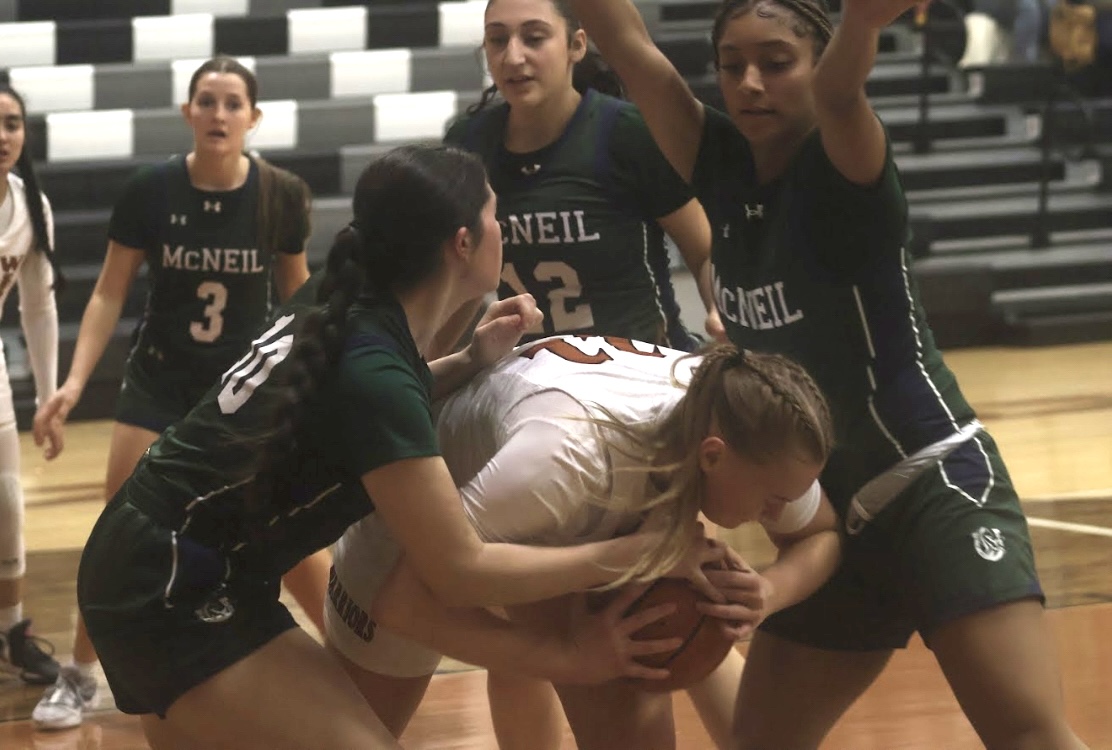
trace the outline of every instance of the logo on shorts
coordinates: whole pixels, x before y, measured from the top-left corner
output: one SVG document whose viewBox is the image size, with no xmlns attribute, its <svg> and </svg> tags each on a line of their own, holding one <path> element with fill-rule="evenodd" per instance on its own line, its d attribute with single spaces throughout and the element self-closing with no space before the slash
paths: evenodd
<svg viewBox="0 0 1112 750">
<path fill-rule="evenodd" d="M 973 539 L 975 550 L 979 556 L 988 561 L 995 562 L 1003 558 L 1006 552 L 1003 534 L 999 529 L 982 527 L 971 535 Z"/>
<path fill-rule="evenodd" d="M 373 639 L 375 631 L 375 624 L 368 614 L 352 600 L 338 578 L 334 566 L 330 571 L 328 587 L 328 596 L 331 603 L 339 617 L 355 635 L 365 642 L 369 642 Z"/>
<path fill-rule="evenodd" d="M 215 624 L 224 622 L 230 619 L 235 613 L 235 608 L 227 596 L 221 595 L 215 595 L 195 611 L 196 616 L 203 622 L 211 624 Z"/>
</svg>

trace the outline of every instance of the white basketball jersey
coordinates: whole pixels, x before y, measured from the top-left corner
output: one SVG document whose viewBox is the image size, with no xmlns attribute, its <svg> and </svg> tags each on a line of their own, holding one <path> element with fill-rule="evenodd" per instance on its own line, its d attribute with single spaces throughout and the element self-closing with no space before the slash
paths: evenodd
<svg viewBox="0 0 1112 750">
<path fill-rule="evenodd" d="M 645 465 L 629 456 L 641 453 L 619 432 L 601 429 L 592 419 L 636 425 L 657 419 L 681 398 L 692 371 L 700 360 L 682 352 L 617 337 L 558 336 L 523 345 L 445 401 L 437 422 L 442 454 L 462 494 L 470 517 L 485 538 L 555 544 L 601 538 L 617 533 L 636 521 L 627 515 L 600 512 L 599 502 L 618 508 L 638 501 L 645 492 L 646 473 L 621 469 Z M 529 497 L 501 498 L 510 491 L 501 479 L 509 472 L 517 475 L 513 491 Z M 497 456 L 516 436 L 518 445 Z M 525 446 L 520 445 L 523 435 L 530 437 Z"/>
</svg>

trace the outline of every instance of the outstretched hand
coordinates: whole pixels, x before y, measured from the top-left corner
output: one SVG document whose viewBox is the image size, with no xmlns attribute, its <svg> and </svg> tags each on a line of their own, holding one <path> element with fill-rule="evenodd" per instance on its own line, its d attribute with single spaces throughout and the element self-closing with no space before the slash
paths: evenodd
<svg viewBox="0 0 1112 750">
<path fill-rule="evenodd" d="M 687 579 L 695 589 L 715 602 L 725 602 L 724 594 L 708 579 L 708 566 L 715 566 L 725 558 L 729 550 L 728 546 L 714 539 L 706 538 L 703 524 L 698 522 L 695 532 L 683 557 L 664 577 Z"/>
<path fill-rule="evenodd" d="M 80 395 L 67 385 L 63 385 L 44 403 L 39 406 L 33 419 L 32 432 L 36 446 L 44 447 L 44 456 L 48 461 L 55 458 L 64 450 L 64 424 L 70 412 L 76 404 Z"/>
<path fill-rule="evenodd" d="M 721 620 L 723 632 L 735 640 L 741 640 L 750 635 L 769 613 L 769 603 L 773 594 L 773 584 L 749 565 L 736 551 L 727 547 L 724 566 L 706 570 L 705 574 L 708 580 L 726 600 L 722 603 L 700 602 L 695 606 L 704 614 Z"/>
<path fill-rule="evenodd" d="M 569 676 L 574 683 L 593 684 L 624 677 L 653 680 L 669 678 L 668 669 L 648 667 L 637 661 L 638 657 L 674 651 L 682 645 L 682 638 L 673 638 L 636 640 L 631 636 L 646 626 L 672 613 L 675 609 L 675 603 L 660 604 L 623 617 L 624 612 L 647 590 L 648 585 L 633 585 L 625 587 L 603 610 L 595 614 L 587 614 L 585 595 L 576 596 L 573 603 L 570 635 L 574 653 Z"/>
<path fill-rule="evenodd" d="M 531 294 L 526 293 L 495 302 L 488 307 L 476 327 L 469 348 L 472 360 L 482 367 L 490 366 L 509 353 L 518 342 L 524 332 L 538 325 L 544 317 L 538 308 L 535 300 Z"/>
</svg>

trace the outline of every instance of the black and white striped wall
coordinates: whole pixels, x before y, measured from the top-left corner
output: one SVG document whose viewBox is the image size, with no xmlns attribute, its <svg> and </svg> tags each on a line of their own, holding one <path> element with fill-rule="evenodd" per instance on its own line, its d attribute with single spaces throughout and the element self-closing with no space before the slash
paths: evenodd
<svg viewBox="0 0 1112 750">
<path fill-rule="evenodd" d="M 455 47 L 349 51 L 295 57 L 285 56 L 245 57 L 237 58 L 257 75 L 260 99 L 312 100 L 395 93 L 408 93 L 453 90 L 467 91 L 484 86 L 485 78 L 479 55 L 471 47 Z M 171 61 L 115 64 L 12 67 L 7 73 L 11 83 L 24 97 L 31 115 L 92 110 L 165 108 L 179 105 L 187 100 L 189 80 L 203 58 Z"/>
<path fill-rule="evenodd" d="M 25 21 L 0 23 L 0 68 L 88 63 L 163 61 L 209 57 L 217 53 L 236 55 L 288 55 L 353 50 L 464 45 L 477 46 L 481 40 L 486 0 L 458 0 L 429 4 L 409 2 L 386 5 L 296 9 L 275 15 L 257 16 L 216 15 L 211 9 L 224 7 L 225 0 L 195 3 L 211 10 L 173 15 L 99 19 Z M 88 0 L 69 0 L 76 5 Z"/>
<path fill-rule="evenodd" d="M 365 97 L 315 101 L 273 100 L 260 102 L 263 118 L 248 140 L 248 147 L 263 150 L 310 150 L 330 149 L 349 144 L 386 144 L 425 139 L 441 139 L 448 121 L 478 96 L 478 89 L 468 95 L 453 91 L 387 94 Z M 113 110 L 53 113 L 44 117 L 34 115 L 27 121 L 33 158 L 54 162 L 113 159 L 163 155 L 188 150 L 191 146 L 191 134 L 176 107 L 150 110 Z"/>
</svg>

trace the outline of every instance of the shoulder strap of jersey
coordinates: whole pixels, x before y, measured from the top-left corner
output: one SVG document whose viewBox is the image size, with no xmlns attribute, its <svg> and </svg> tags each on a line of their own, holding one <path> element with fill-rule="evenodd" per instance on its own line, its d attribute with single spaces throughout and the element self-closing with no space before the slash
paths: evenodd
<svg viewBox="0 0 1112 750">
<path fill-rule="evenodd" d="M 609 190 L 612 186 L 612 160 L 611 143 L 619 114 L 627 107 L 631 105 L 626 101 L 591 91 L 588 95 L 594 96 L 598 102 L 597 107 L 598 116 L 597 125 L 597 135 L 594 164 L 596 179 Z"/>
<path fill-rule="evenodd" d="M 494 105 L 485 107 L 477 111 L 467 119 L 460 145 L 465 149 L 479 155 L 485 163 L 492 164 L 501 140 L 501 134 L 497 125 L 502 109 L 508 106 L 504 102 Z"/>
</svg>

